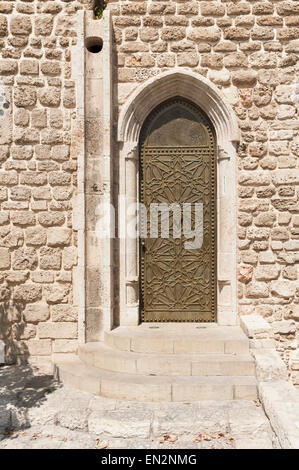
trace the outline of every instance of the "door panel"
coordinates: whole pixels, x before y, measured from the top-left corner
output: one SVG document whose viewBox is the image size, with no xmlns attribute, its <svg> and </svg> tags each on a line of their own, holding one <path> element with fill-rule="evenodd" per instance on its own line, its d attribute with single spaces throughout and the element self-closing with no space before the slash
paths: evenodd
<svg viewBox="0 0 299 470">
<path fill-rule="evenodd" d="M 165 103 L 152 113 L 146 122 L 141 136 L 140 157 L 140 200 L 147 208 L 147 220 L 141 221 L 142 230 L 147 229 L 140 242 L 141 278 L 141 313 L 143 321 L 191 321 L 216 321 L 216 200 L 215 141 L 211 124 L 198 108 L 183 100 L 177 98 L 169 102 Z M 176 227 L 183 229 L 185 219 L 184 204 L 191 204 L 191 230 L 195 229 L 195 218 L 202 220 L 200 230 L 201 246 L 186 249 L 186 242 L 191 241 L 190 234 L 183 233 L 179 239 L 177 231 L 173 229 L 174 214 L 176 214 Z M 167 204 L 169 211 L 164 211 L 163 216 L 158 212 L 157 238 L 153 238 L 151 231 L 154 225 L 150 215 L 154 204 Z M 195 213 L 195 204 L 202 205 L 202 219 L 201 212 Z M 169 238 L 167 232 L 162 232 L 163 222 L 167 228 L 169 219 Z"/>
</svg>

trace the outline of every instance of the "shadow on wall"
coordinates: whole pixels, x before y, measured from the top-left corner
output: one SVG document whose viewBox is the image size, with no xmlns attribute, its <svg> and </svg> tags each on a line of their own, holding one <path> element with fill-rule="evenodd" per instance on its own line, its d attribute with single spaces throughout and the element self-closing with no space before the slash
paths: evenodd
<svg viewBox="0 0 299 470">
<path fill-rule="evenodd" d="M 24 340 L 31 336 L 35 330 L 35 325 L 27 324 L 21 321 L 22 317 L 22 312 L 25 308 L 25 304 L 12 302 L 11 300 L 6 302 L 1 302 L 0 307 L 0 339 L 5 343 L 5 360 L 6 364 L 26 364 L 28 361 L 29 353 L 28 348 Z"/>
<path fill-rule="evenodd" d="M 0 440 L 4 437 L 8 437 L 15 431 L 30 427 L 30 409 L 41 406 L 46 399 L 47 395 L 59 387 L 59 386 L 52 375 L 41 375 L 37 368 L 28 364 L 29 351 L 25 341 L 35 336 L 36 325 L 22 322 L 22 313 L 25 308 L 25 304 L 8 301 L 0 303 L 0 339 L 5 343 L 5 358 L 6 364 L 0 367 Z"/>
<path fill-rule="evenodd" d="M 61 386 L 54 380 L 53 376 L 47 375 L 41 375 L 34 367 L 27 365 L 21 366 L 6 366 L 0 367 L 0 438 L 9 437 L 13 432 L 31 427 L 30 416 L 30 409 L 40 407 L 47 398 L 48 393 L 49 394 Z"/>
</svg>

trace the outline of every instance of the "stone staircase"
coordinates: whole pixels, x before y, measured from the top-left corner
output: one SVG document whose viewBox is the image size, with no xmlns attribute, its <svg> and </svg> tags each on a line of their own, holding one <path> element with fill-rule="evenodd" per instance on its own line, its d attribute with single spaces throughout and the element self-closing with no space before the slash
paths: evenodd
<svg viewBox="0 0 299 470">
<path fill-rule="evenodd" d="M 239 326 L 224 327 L 213 324 L 154 324 L 146 323 L 136 327 L 120 327 L 106 333 L 104 342 L 83 344 L 79 346 L 78 355 L 55 356 L 55 368 L 57 376 L 64 384 L 102 396 L 124 400 L 161 402 L 162 401 L 187 402 L 205 400 L 252 400 L 257 398 L 257 389 L 254 360 L 249 351 L 249 340 Z"/>
</svg>

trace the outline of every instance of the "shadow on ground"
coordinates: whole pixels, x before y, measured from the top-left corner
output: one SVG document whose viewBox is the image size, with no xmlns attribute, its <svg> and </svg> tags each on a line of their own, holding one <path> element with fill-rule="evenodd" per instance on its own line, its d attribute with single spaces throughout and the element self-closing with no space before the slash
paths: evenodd
<svg viewBox="0 0 299 470">
<path fill-rule="evenodd" d="M 41 406 L 49 394 L 56 390 L 60 386 L 52 375 L 41 375 L 34 367 L 27 365 L 13 365 L 0 367 L 0 439 L 11 435 L 13 432 L 30 427 L 30 421 L 29 412 L 31 408 L 37 407 Z"/>
</svg>

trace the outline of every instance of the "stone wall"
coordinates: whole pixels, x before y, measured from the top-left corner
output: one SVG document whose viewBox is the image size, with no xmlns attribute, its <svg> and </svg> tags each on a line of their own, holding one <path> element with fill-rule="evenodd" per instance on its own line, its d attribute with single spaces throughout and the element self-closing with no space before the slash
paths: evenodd
<svg viewBox="0 0 299 470">
<path fill-rule="evenodd" d="M 298 359 L 294 356 L 298 341 L 299 307 L 298 267 L 299 237 L 298 171 L 299 139 L 298 103 L 296 97 L 299 62 L 299 1 L 205 1 L 189 0 L 109 1 L 109 8 L 113 16 L 114 117 L 116 125 L 118 110 L 140 82 L 178 66 L 202 74 L 216 84 L 233 107 L 239 120 L 242 137 L 238 151 L 239 241 L 239 314 L 259 313 L 273 324 L 278 348 L 292 372 L 293 379 L 298 384 Z M 72 228 L 73 195 L 76 188 L 76 155 L 71 146 L 76 109 L 76 91 L 71 71 L 72 57 L 71 48 L 76 42 L 75 20 L 78 9 L 91 8 L 93 2 L 88 0 L 8 1 L 0 2 L 1 89 L 0 93 L 1 147 L 0 196 L 1 202 L 0 225 L 1 334 L 6 343 L 9 357 L 44 356 L 46 362 L 52 352 L 70 352 L 76 350 L 76 308 L 72 291 L 72 269 L 76 262 L 76 232 Z"/>
<path fill-rule="evenodd" d="M 299 1 L 191 1 L 187 0 L 167 1 L 110 1 L 109 7 L 113 14 L 115 45 L 114 55 L 116 90 L 120 107 L 137 85 L 148 78 L 175 67 L 191 69 L 205 76 L 220 88 L 228 101 L 232 104 L 239 120 L 242 137 L 238 150 L 239 244 L 238 250 L 239 266 L 239 314 L 260 313 L 273 325 L 277 342 L 277 348 L 292 371 L 294 381 L 298 384 L 298 359 L 293 359 L 298 343 L 299 317 L 299 296 L 298 273 L 299 249 L 299 214 L 298 191 L 299 124 L 298 117 L 299 103 L 296 99 L 299 89 L 295 84 L 299 77 Z"/>
<path fill-rule="evenodd" d="M 31 361 L 50 366 L 50 357 L 53 352 L 63 353 L 76 351 L 77 342 L 77 309 L 73 300 L 72 271 L 76 261 L 76 232 L 72 228 L 73 197 L 76 189 L 77 155 L 70 143 L 74 140 L 74 124 L 76 117 L 76 92 L 71 70 L 72 48 L 76 43 L 77 32 L 74 21 L 78 8 L 89 6 L 91 2 L 41 1 L 36 0 L 16 1 L 9 0 L 0 2 L 0 49 L 2 58 L 0 64 L 0 205 L 0 337 L 6 344 L 6 361 L 24 360 L 31 355 Z"/>
</svg>

